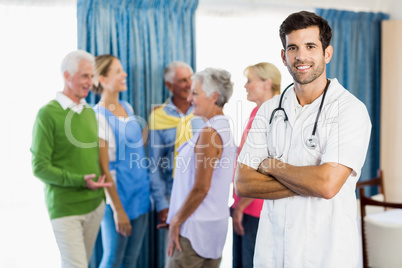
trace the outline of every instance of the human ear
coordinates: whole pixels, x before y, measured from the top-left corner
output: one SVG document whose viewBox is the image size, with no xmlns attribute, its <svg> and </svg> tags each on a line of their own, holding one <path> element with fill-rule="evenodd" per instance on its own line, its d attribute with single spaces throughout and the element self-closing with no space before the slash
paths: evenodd
<svg viewBox="0 0 402 268">
<path fill-rule="evenodd" d="M 107 78 L 105 76 L 101 75 L 99 75 L 98 78 L 99 83 L 103 85 L 107 84 Z"/>
<path fill-rule="evenodd" d="M 218 97 L 219 97 L 217 92 L 213 92 L 211 96 L 209 97 L 214 101 L 215 105 L 218 99 Z"/>
<path fill-rule="evenodd" d="M 271 90 L 272 86 L 272 80 L 268 78 L 269 79 L 264 80 L 264 86 L 266 90 Z"/>
<path fill-rule="evenodd" d="M 63 76 L 66 82 L 67 81 L 70 79 L 70 75 L 68 71 L 64 71 Z"/>
<path fill-rule="evenodd" d="M 172 88 L 172 84 L 170 82 L 166 81 L 165 84 L 165 85 L 168 89 L 169 91 L 173 93 Z"/>
<path fill-rule="evenodd" d="M 285 67 L 286 65 L 287 67 L 286 58 L 285 51 L 283 48 L 281 51 L 281 55 L 282 61 Z"/>
<path fill-rule="evenodd" d="M 325 61 L 327 65 L 330 61 L 332 57 L 333 53 L 333 48 L 330 44 L 325 50 L 324 52 L 325 60 Z"/>
</svg>

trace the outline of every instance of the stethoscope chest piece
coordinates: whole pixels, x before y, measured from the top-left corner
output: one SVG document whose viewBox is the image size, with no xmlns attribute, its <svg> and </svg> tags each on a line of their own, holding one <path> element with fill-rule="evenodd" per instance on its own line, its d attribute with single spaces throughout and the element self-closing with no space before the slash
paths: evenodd
<svg viewBox="0 0 402 268">
<path fill-rule="evenodd" d="M 307 139 L 306 141 L 306 145 L 308 148 L 313 150 L 317 148 L 318 144 L 318 140 L 316 136 L 314 134 L 312 137 Z"/>
<path fill-rule="evenodd" d="M 324 102 L 327 91 L 330 84 L 330 80 L 327 79 L 327 81 L 323 94 L 322 98 L 316 117 L 313 130 L 311 136 L 311 137 L 306 140 L 306 145 L 308 149 L 314 150 L 319 146 L 319 142 L 318 139 L 315 134 L 317 129 L 317 126 L 319 118 Z M 288 120 L 288 118 L 286 114 L 286 112 L 282 106 L 283 96 L 284 98 L 285 92 L 294 84 L 290 84 L 282 93 L 280 98 L 278 107 L 272 111 L 269 122 L 269 125 L 273 124 L 274 119 L 277 118 L 275 115 L 277 112 L 282 111 L 283 113 L 283 121 L 285 124 L 285 133 L 286 131 L 286 124 Z M 281 158 L 286 147 L 286 139 L 283 146 L 283 147 L 281 151 L 283 153 L 279 154 L 271 152 L 271 150 L 268 150 L 268 154 L 273 158 Z M 278 135 L 273 138 L 273 140 L 276 140 L 276 137 L 282 135 Z M 274 136 L 276 134 L 274 134 L 270 136 Z M 274 133 L 274 131 L 271 132 Z"/>
</svg>

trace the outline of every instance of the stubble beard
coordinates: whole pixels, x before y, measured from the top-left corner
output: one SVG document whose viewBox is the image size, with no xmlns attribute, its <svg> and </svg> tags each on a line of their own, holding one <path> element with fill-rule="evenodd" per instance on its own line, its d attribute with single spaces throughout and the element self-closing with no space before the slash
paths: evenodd
<svg viewBox="0 0 402 268">
<path fill-rule="evenodd" d="M 291 75 L 296 83 L 303 85 L 311 83 L 314 81 L 323 74 L 324 70 L 325 62 L 324 62 L 316 67 L 316 64 L 312 63 L 311 66 L 312 70 L 312 74 L 306 76 L 305 74 L 299 74 L 297 71 L 296 66 L 287 65 L 288 70 Z"/>
</svg>

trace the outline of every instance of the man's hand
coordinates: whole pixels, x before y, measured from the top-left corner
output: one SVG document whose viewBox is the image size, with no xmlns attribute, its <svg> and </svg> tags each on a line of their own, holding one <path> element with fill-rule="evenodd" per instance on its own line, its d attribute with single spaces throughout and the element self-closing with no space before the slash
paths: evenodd
<svg viewBox="0 0 402 268">
<path fill-rule="evenodd" d="M 240 210 L 238 209 L 234 209 L 232 215 L 233 229 L 237 235 L 243 236 L 245 233 L 244 229 L 242 225 L 242 221 L 244 213 Z"/>
<path fill-rule="evenodd" d="M 157 225 L 157 229 L 166 228 L 168 228 L 169 225 L 166 222 L 168 214 L 169 209 L 167 208 L 165 209 L 164 209 L 159 212 L 158 213 L 157 217 L 158 215 L 159 224 Z"/>
<path fill-rule="evenodd" d="M 84 180 L 86 181 L 86 186 L 87 188 L 92 190 L 96 190 L 100 188 L 109 187 L 113 186 L 113 183 L 111 182 L 105 182 L 106 175 L 103 175 L 98 178 L 98 181 L 93 181 L 92 179 L 96 177 L 96 174 L 89 174 L 84 176 Z"/>
</svg>

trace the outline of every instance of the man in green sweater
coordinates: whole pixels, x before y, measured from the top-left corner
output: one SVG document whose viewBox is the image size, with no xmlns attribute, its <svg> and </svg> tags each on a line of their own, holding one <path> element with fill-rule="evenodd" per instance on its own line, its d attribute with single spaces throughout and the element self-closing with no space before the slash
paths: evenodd
<svg viewBox="0 0 402 268">
<path fill-rule="evenodd" d="M 38 113 L 33 130 L 33 139 L 31 147 L 33 174 L 45 183 L 45 198 L 52 226 L 61 255 L 62 267 L 87 267 L 98 232 L 101 220 L 104 213 L 104 192 L 103 187 L 110 187 L 111 183 L 104 183 L 105 177 L 100 175 L 98 138 L 96 118 L 94 112 L 90 106 L 86 104 L 85 99 L 92 85 L 95 61 L 93 56 L 87 52 L 78 50 L 70 53 L 63 60 L 61 70 L 64 80 L 64 88 L 62 92 L 57 93 L 56 98 L 41 108 Z"/>
</svg>

